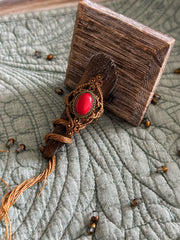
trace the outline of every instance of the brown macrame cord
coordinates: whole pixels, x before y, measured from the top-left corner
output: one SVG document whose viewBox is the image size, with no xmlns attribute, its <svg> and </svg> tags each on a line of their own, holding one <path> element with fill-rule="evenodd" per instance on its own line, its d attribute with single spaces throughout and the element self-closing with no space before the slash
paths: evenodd
<svg viewBox="0 0 180 240">
<path fill-rule="evenodd" d="M 47 168 L 39 175 L 27 180 L 17 186 L 15 189 L 11 190 L 10 186 L 1 178 L 0 179 L 10 190 L 2 199 L 0 209 L 0 220 L 1 222 L 4 217 L 6 228 L 5 233 L 3 239 L 11 240 L 11 225 L 10 220 L 8 215 L 10 207 L 14 205 L 23 192 L 34 185 L 42 181 L 44 181 L 42 188 L 38 196 L 41 194 L 45 185 L 46 179 L 53 171 L 55 167 L 55 161 L 56 159 L 54 155 L 49 161 L 49 164 Z M 53 133 L 49 133 L 45 136 L 45 140 L 46 144 L 49 139 L 51 139 L 64 143 L 72 143 L 72 138 L 70 138 L 57 134 Z M 52 123 L 61 124 L 65 124 L 68 122 L 62 119 L 57 119 Z M 9 152 L 5 150 L 4 150 L 0 150 L 2 152 Z"/>
<path fill-rule="evenodd" d="M 56 119 L 53 123 L 54 126 L 59 124 L 64 126 L 69 130 L 71 131 L 72 135 L 68 137 L 55 133 L 50 133 L 46 134 L 45 139 L 46 144 L 50 139 L 53 140 L 58 141 L 62 143 L 72 143 L 72 136 L 74 132 L 79 132 L 79 130 L 85 128 L 87 124 L 93 123 L 93 121 L 100 117 L 103 113 L 103 96 L 100 87 L 102 84 L 102 76 L 97 74 L 96 78 L 97 82 L 92 82 L 92 78 L 90 81 L 91 82 L 82 84 L 69 94 L 65 97 L 66 110 L 69 121 L 62 119 Z M 44 181 L 42 188 L 38 196 L 41 194 L 43 189 L 45 185 L 46 179 L 53 171 L 55 167 L 55 163 L 56 159 L 55 154 L 49 161 L 48 167 L 39 175 L 27 180 L 20 184 L 14 189 L 12 190 L 6 182 L 1 178 L 0 179 L 10 190 L 2 199 L 0 209 L 0 222 L 4 218 L 6 226 L 5 233 L 3 239 L 11 240 L 11 225 L 10 220 L 8 215 L 10 207 L 14 205 L 23 192 L 34 185 L 42 181 Z M 87 116 L 84 120 L 78 119 L 78 123 L 76 118 L 72 120 L 71 114 L 72 110 L 72 101 L 69 100 L 69 97 L 75 92 L 81 92 L 82 90 L 87 88 L 91 91 L 97 90 L 99 97 L 95 95 L 96 101 L 96 107 L 92 113 L 91 116 Z M 2 150 L 0 152 L 6 152 L 8 151 Z M 70 128 L 68 129 L 69 124 Z M 68 131 L 67 134 L 68 136 Z"/>
<path fill-rule="evenodd" d="M 55 156 L 53 156 L 53 157 L 50 161 L 49 159 L 49 164 L 47 168 L 39 175 L 32 178 L 24 181 L 23 183 L 19 184 L 16 188 L 4 195 L 4 197 L 2 198 L 0 210 L 0 222 L 4 217 L 5 221 L 6 227 L 5 233 L 3 239 L 11 240 L 11 227 L 10 220 L 8 214 L 10 207 L 14 205 L 23 192 L 32 186 L 42 181 L 45 181 L 48 176 L 52 173 L 55 167 Z M 40 195 L 43 189 L 44 185 L 43 183 L 43 186 L 39 194 Z M 8 185 L 4 180 L 0 179 L 2 181 L 8 186 Z"/>
</svg>

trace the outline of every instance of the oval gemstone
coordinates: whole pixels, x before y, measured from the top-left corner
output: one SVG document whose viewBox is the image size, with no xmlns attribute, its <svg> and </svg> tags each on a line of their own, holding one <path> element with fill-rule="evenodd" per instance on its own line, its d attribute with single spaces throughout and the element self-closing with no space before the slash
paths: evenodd
<svg viewBox="0 0 180 240">
<path fill-rule="evenodd" d="M 76 102 L 75 108 L 76 112 L 80 115 L 84 115 L 88 114 L 92 107 L 93 103 L 93 98 L 91 94 L 86 92 L 82 94 L 81 94 L 78 98 Z"/>
</svg>

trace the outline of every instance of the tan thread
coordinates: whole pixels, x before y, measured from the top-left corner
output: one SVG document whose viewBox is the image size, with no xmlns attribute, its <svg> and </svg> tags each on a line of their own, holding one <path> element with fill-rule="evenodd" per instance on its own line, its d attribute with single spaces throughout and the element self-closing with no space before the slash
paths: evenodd
<svg viewBox="0 0 180 240">
<path fill-rule="evenodd" d="M 49 164 L 47 168 L 39 175 L 27 180 L 20 184 L 14 189 L 6 194 L 4 196 L 2 199 L 0 209 L 0 222 L 4 217 L 5 221 L 6 227 L 5 233 L 3 239 L 11 240 L 11 225 L 10 220 L 8 214 L 10 207 L 14 205 L 23 192 L 32 186 L 42 181 L 45 181 L 48 176 L 52 173 L 55 167 L 55 161 L 56 159 L 54 155 L 53 157 L 50 161 L 49 159 Z M 39 194 L 37 195 L 40 195 L 44 187 L 45 183 L 44 183 L 42 188 Z M 5 182 L 4 179 L 3 182 Z"/>
<path fill-rule="evenodd" d="M 0 177 L 0 181 L 1 181 L 9 188 L 10 192 L 11 190 L 10 186 L 6 183 L 6 181 L 1 178 Z"/>
</svg>

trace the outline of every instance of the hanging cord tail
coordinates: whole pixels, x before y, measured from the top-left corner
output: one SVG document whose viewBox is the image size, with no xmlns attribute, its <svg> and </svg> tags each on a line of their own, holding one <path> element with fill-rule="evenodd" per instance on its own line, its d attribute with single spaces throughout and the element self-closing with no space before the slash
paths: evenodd
<svg viewBox="0 0 180 240">
<path fill-rule="evenodd" d="M 10 207 L 14 205 L 23 192 L 32 186 L 42 181 L 46 181 L 46 178 L 54 171 L 56 159 L 55 155 L 49 160 L 49 164 L 47 167 L 41 174 L 30 179 L 26 180 L 20 184 L 14 189 L 6 194 L 4 196 L 2 199 L 0 209 L 0 222 L 4 218 L 6 226 L 5 234 L 4 235 L 3 240 L 5 239 L 7 240 L 11 240 L 11 225 L 10 220 L 8 215 Z M 44 187 L 44 183 L 43 186 L 40 192 L 40 195 Z"/>
</svg>

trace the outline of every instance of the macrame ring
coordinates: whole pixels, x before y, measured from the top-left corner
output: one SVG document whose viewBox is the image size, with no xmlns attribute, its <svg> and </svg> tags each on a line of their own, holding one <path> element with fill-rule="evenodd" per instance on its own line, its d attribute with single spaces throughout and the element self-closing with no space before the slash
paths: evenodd
<svg viewBox="0 0 180 240">
<path fill-rule="evenodd" d="M 50 139 L 64 143 L 72 143 L 72 137 L 73 133 L 78 133 L 80 129 L 85 128 L 88 124 L 96 122 L 98 118 L 102 115 L 104 110 L 103 107 L 103 97 L 102 92 L 100 87 L 103 85 L 103 78 L 102 74 L 98 74 L 96 77 L 92 77 L 88 82 L 80 85 L 74 90 L 68 94 L 65 98 L 66 111 L 68 120 L 61 119 L 56 119 L 53 123 L 54 126 L 59 125 L 63 125 L 66 129 L 66 137 L 60 134 L 54 133 L 48 133 L 45 137 L 46 144 L 49 139 Z M 80 105 L 77 107 L 78 103 Z"/>
</svg>

